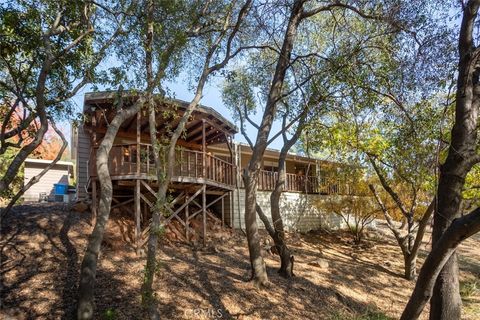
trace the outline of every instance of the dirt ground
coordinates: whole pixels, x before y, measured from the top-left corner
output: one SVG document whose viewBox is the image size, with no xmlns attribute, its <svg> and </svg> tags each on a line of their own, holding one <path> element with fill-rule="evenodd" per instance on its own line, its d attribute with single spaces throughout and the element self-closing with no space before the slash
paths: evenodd
<svg viewBox="0 0 480 320">
<path fill-rule="evenodd" d="M 290 233 L 289 238 L 295 257 L 295 277 L 289 281 L 277 275 L 278 257 L 266 253 L 266 262 L 271 286 L 266 289 L 255 289 L 249 281 L 249 267 L 246 240 L 241 231 L 227 230 L 219 233 L 207 248 L 195 248 L 185 245 L 163 244 L 158 255 L 160 266 L 155 285 L 161 313 L 164 319 L 388 319 L 398 318 L 414 284 L 401 278 L 402 266 L 401 253 L 386 230 L 369 232 L 366 244 L 360 247 L 353 247 L 345 233 L 312 232 L 304 235 Z M 43 204 L 16 207 L 14 212 L 2 222 L 0 246 L 1 252 L 1 295 L 0 318 L 11 319 L 73 319 L 74 315 L 80 264 L 91 227 L 89 213 L 71 212 L 62 205 Z M 114 216 L 109 224 L 109 230 L 104 243 L 97 275 L 96 298 L 96 319 L 142 319 L 140 287 L 142 279 L 144 260 L 136 255 L 131 242 L 132 234 L 131 223 L 124 218 Z M 460 250 L 460 263 L 465 319 L 480 319 L 480 236 L 467 241 Z M 429 236 L 422 249 L 428 248 Z"/>
</svg>

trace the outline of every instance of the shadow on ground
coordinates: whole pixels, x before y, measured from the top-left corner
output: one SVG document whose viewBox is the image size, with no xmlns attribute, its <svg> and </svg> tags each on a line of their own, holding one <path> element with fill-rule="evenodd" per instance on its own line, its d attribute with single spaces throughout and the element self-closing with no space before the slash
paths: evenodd
<svg viewBox="0 0 480 320">
<path fill-rule="evenodd" d="M 381 311 L 393 318 L 397 318 L 411 291 L 413 284 L 401 278 L 403 264 L 397 247 L 389 239 L 371 239 L 369 248 L 352 248 L 343 235 L 313 233 L 288 240 L 296 258 L 294 279 L 285 279 L 277 275 L 278 257 L 268 255 L 266 259 L 268 275 L 271 282 L 268 288 L 257 289 L 250 282 L 247 242 L 241 232 L 233 232 L 231 237 L 206 248 L 198 249 L 179 244 L 163 244 L 157 258 L 159 263 L 155 287 L 158 307 L 164 319 L 359 319 L 358 316 Z M 1 262 L 0 274 L 1 294 L 0 316 L 11 316 L 17 319 L 75 319 L 76 297 L 80 265 L 88 236 L 91 232 L 90 215 L 83 213 L 71 212 L 62 205 L 40 204 L 15 207 L 14 212 L 2 222 L 0 246 Z M 141 288 L 144 266 L 144 258 L 136 256 L 131 241 L 132 226 L 128 219 L 113 215 L 103 244 L 98 269 L 95 295 L 96 309 L 95 319 L 145 319 L 141 306 Z M 473 250 L 464 265 L 467 270 L 478 271 L 478 252 Z M 327 260 L 328 267 L 319 267 L 317 260 Z M 388 319 L 384 316 L 375 319 Z"/>
<path fill-rule="evenodd" d="M 2 221 L 0 246 L 1 260 L 1 311 L 5 317 L 10 316 L 16 319 L 74 319 L 75 315 L 79 267 L 90 229 L 90 217 L 86 214 L 71 212 L 63 205 L 40 204 L 36 205 L 16 206 L 11 214 Z M 97 277 L 99 285 L 96 292 L 96 298 L 99 309 L 99 318 L 107 309 L 117 310 L 125 306 L 137 304 L 135 300 L 137 292 L 131 291 L 128 284 L 121 280 L 121 269 L 116 273 L 106 272 L 100 266 Z"/>
</svg>

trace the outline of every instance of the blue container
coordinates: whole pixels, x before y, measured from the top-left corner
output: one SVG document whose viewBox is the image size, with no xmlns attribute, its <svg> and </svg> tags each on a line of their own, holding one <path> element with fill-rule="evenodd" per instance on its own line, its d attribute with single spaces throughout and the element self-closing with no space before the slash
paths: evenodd
<svg viewBox="0 0 480 320">
<path fill-rule="evenodd" d="M 67 194 L 68 190 L 68 185 L 66 184 L 54 184 L 54 188 L 56 196 L 57 195 L 63 195 Z"/>
</svg>

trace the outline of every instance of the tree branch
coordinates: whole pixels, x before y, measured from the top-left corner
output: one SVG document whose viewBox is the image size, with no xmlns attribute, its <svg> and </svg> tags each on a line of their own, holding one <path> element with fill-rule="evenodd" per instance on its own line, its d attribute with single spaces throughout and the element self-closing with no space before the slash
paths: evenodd
<svg viewBox="0 0 480 320">
<path fill-rule="evenodd" d="M 368 158 L 374 169 L 380 181 L 382 186 L 385 190 L 391 197 L 397 205 L 400 210 L 401 210 L 402 214 L 406 217 L 409 215 L 406 209 L 405 209 L 401 200 L 397 193 L 390 187 L 384 176 L 380 170 L 374 159 L 370 156 L 368 156 Z"/>
<path fill-rule="evenodd" d="M 62 131 L 58 129 L 54 121 L 50 118 L 50 124 L 53 128 L 62 141 L 62 146 L 54 160 L 49 164 L 38 174 L 30 179 L 28 183 L 24 185 L 10 201 L 6 208 L 2 211 L 1 218 L 3 219 L 10 211 L 13 206 L 18 200 L 29 188 L 35 184 L 40 181 L 40 180 L 61 158 L 68 145 L 68 143 Z"/>
<path fill-rule="evenodd" d="M 404 250 L 404 246 L 405 240 L 406 238 L 401 236 L 400 232 L 399 232 L 394 223 L 392 218 L 388 212 L 388 210 L 384 204 L 380 197 L 376 191 L 375 187 L 371 184 L 369 184 L 369 187 L 376 201 L 384 214 L 387 224 L 390 230 L 391 230 L 400 246 L 403 252 Z"/>
<path fill-rule="evenodd" d="M 442 235 L 436 243 L 427 257 L 422 267 L 413 292 L 401 316 L 401 320 L 407 320 L 418 319 L 422 311 L 432 296 L 435 283 L 441 270 L 460 244 L 465 240 L 476 233 L 480 232 L 480 208 L 477 208 L 461 218 L 454 219 L 452 223 Z"/>
</svg>

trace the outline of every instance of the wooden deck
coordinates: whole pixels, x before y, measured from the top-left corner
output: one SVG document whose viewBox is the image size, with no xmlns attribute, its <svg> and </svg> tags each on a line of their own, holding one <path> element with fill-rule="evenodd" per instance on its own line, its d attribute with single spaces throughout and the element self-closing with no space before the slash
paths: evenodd
<svg viewBox="0 0 480 320">
<path fill-rule="evenodd" d="M 207 153 L 183 148 L 177 148 L 176 155 L 174 173 L 172 178 L 172 182 L 191 184 L 205 184 L 212 186 L 229 190 L 233 190 L 235 186 L 235 173 L 236 169 L 234 165 L 224 160 Z M 151 181 L 155 182 L 157 179 L 152 151 L 152 145 L 143 143 L 139 144 L 134 143 L 130 144 L 118 144 L 113 146 L 110 153 L 109 164 L 110 175 L 112 180 L 134 180 L 138 179 Z M 93 148 L 91 154 L 89 164 L 89 176 L 94 179 L 97 175 L 95 161 L 97 148 Z"/>
</svg>

